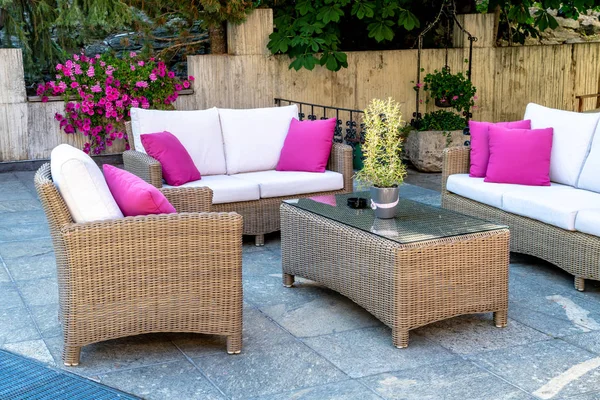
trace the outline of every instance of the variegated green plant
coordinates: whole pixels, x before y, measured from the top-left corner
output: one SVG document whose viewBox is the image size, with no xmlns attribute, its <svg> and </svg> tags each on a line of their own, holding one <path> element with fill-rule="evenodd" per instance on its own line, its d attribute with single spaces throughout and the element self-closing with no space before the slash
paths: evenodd
<svg viewBox="0 0 600 400">
<path fill-rule="evenodd" d="M 406 175 L 406 167 L 402 162 L 402 128 L 405 126 L 399 104 L 390 97 L 386 100 L 374 99 L 366 109 L 363 119 L 365 134 L 365 141 L 362 146 L 362 150 L 365 157 L 363 169 L 356 173 L 355 177 L 361 186 L 373 186 L 383 188 L 394 187 L 402 183 Z"/>
</svg>

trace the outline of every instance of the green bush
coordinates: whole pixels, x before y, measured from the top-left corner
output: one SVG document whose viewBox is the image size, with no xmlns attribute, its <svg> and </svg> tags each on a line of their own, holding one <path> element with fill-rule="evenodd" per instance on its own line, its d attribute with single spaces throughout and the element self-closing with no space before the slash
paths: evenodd
<svg viewBox="0 0 600 400">
<path fill-rule="evenodd" d="M 421 121 L 421 124 L 417 130 L 424 131 L 448 131 L 461 130 L 466 127 L 466 119 L 452 112 L 441 110 L 425 114 Z"/>
</svg>

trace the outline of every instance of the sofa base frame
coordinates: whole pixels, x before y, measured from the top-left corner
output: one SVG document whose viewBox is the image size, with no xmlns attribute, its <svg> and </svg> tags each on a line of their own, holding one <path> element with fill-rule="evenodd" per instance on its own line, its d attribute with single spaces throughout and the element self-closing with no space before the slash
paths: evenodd
<svg viewBox="0 0 600 400">
<path fill-rule="evenodd" d="M 510 248 L 512 252 L 520 253 L 534 256 L 554 264 L 574 276 L 574 285 L 577 290 L 585 291 L 585 279 L 600 280 L 600 238 L 580 232 L 566 230 L 532 219 L 507 212 L 446 191 L 442 195 L 442 207 L 451 210 L 490 221 L 496 223 L 508 225 L 511 233 L 511 239 Z"/>
</svg>

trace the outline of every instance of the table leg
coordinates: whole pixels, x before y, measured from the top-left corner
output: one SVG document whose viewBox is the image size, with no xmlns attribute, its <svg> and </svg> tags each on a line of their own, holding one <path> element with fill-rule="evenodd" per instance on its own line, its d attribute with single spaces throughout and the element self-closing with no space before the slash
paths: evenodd
<svg viewBox="0 0 600 400">
<path fill-rule="evenodd" d="M 494 312 L 493 317 L 494 315 L 494 322 L 495 326 L 499 328 L 503 328 L 507 326 L 508 318 L 507 314 L 507 310 L 501 310 L 503 311 L 498 311 Z"/>
</svg>

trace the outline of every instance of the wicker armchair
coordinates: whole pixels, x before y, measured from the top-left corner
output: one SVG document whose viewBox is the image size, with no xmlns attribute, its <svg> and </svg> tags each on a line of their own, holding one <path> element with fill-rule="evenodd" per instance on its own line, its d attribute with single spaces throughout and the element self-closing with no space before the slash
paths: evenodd
<svg viewBox="0 0 600 400">
<path fill-rule="evenodd" d="M 264 234 L 279 231 L 280 227 L 280 205 L 282 200 L 302 197 L 303 198 L 319 195 L 349 193 L 353 191 L 353 150 L 351 146 L 335 142 L 332 147 L 330 157 L 328 161 L 327 170 L 338 172 L 343 175 L 344 187 L 336 191 L 303 194 L 291 196 L 268 198 L 257 200 L 213 205 L 212 210 L 222 212 L 236 212 L 244 217 L 243 235 L 252 235 L 256 237 L 256 246 L 264 245 Z M 148 155 L 132 149 L 123 153 L 124 168 L 157 188 L 162 188 L 162 168 L 160 162 Z M 128 137 L 132 138 L 131 122 L 126 122 L 126 128 Z"/>
<path fill-rule="evenodd" d="M 35 185 L 49 223 L 56 256 L 60 307 L 59 315 L 62 325 L 64 343 L 63 358 L 65 365 L 72 366 L 79 364 L 81 347 L 92 343 L 128 336 L 156 332 L 192 332 L 227 336 L 227 353 L 240 353 L 242 344 L 242 218 L 239 214 L 210 212 L 212 193 L 208 188 L 184 189 L 162 189 L 163 193 L 180 213 L 134 217 L 87 223 L 74 223 L 64 201 L 52 181 L 49 164 L 45 164 L 35 173 Z"/>
</svg>

